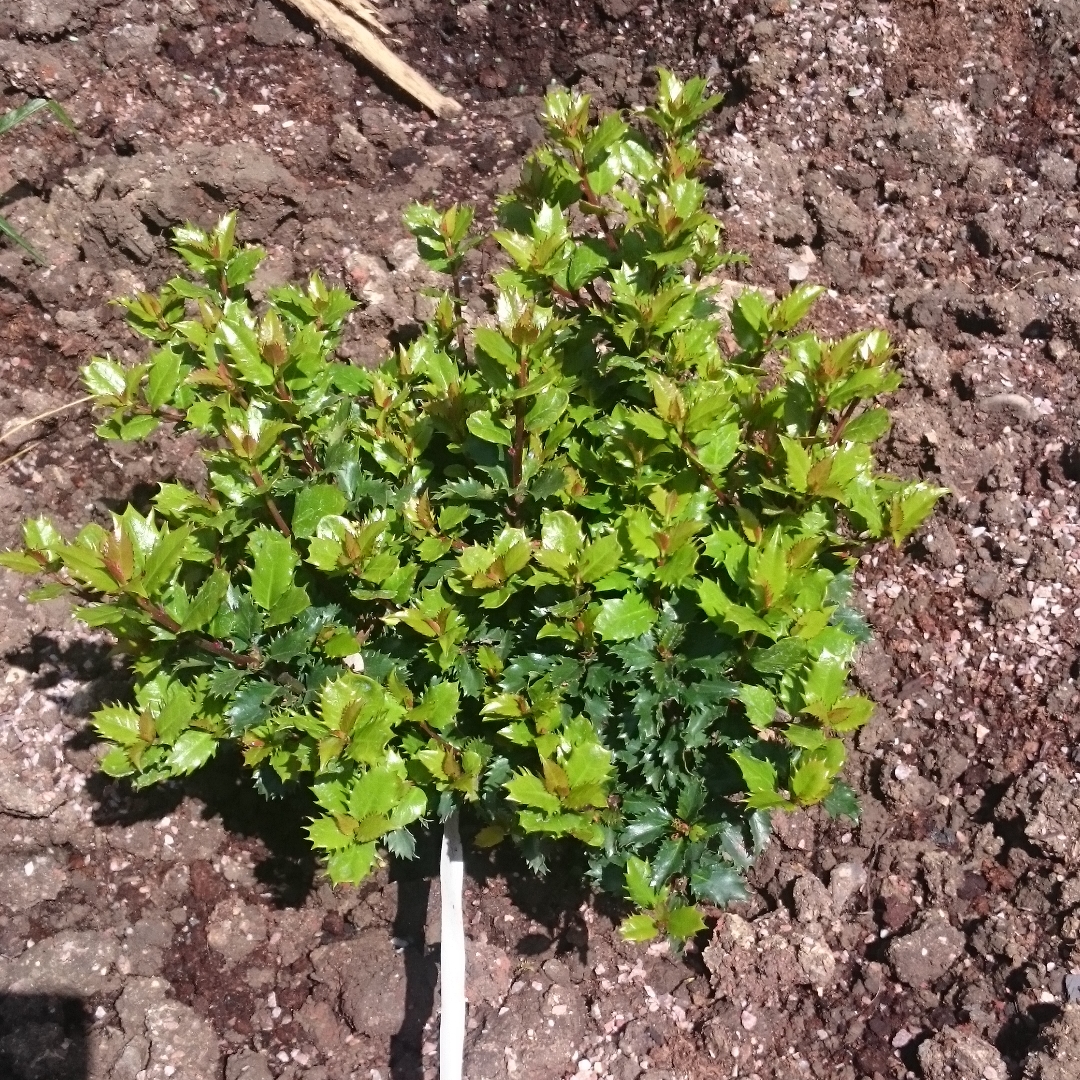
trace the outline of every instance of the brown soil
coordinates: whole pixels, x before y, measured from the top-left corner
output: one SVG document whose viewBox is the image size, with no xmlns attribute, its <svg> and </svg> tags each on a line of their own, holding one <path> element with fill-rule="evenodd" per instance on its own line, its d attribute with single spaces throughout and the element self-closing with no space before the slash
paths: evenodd
<svg viewBox="0 0 1080 1080">
<path fill-rule="evenodd" d="M 860 566 L 858 598 L 878 634 L 859 662 L 858 680 L 882 707 L 853 750 L 847 774 L 864 804 L 859 826 L 809 815 L 777 821 L 777 839 L 755 871 L 751 901 L 717 917 L 715 931 L 682 958 L 620 942 L 615 908 L 586 892 L 572 863 L 538 885 L 514 859 L 469 862 L 470 1080 L 606 1076 L 997 1080 L 1080 1075 L 1075 1001 L 1080 1001 L 1080 814 L 1078 733 L 1080 397 L 1080 8 L 1076 0 L 713 2 L 406 0 L 383 9 L 406 57 L 467 106 L 461 119 L 437 122 L 411 109 L 301 21 L 264 0 L 8 0 L 0 12 L 0 109 L 48 91 L 79 120 L 79 137 L 37 122 L 0 143 L 0 211 L 50 257 L 49 270 L 0 245 L 0 426 L 75 398 L 78 365 L 94 352 L 136 355 L 110 297 L 170 276 L 167 229 L 240 207 L 242 233 L 272 253 L 260 287 L 316 268 L 365 295 L 360 265 L 387 287 L 352 321 L 344 352 L 367 363 L 413 323 L 416 280 L 399 214 L 409 200 L 467 198 L 488 209 L 538 135 L 538 96 L 552 79 L 592 91 L 603 105 L 632 106 L 647 99 L 656 63 L 707 74 L 728 97 L 707 131 L 711 191 L 735 246 L 754 257 L 744 279 L 781 292 L 803 275 L 831 285 L 818 320 L 831 333 L 878 321 L 895 333 L 906 378 L 885 452 L 891 468 L 946 484 L 954 495 L 908 551 L 872 550 Z M 0 576 L 0 1075 L 18 1080 L 434 1077 L 438 1002 L 435 846 L 360 889 L 331 892 L 302 842 L 303 803 L 264 803 L 229 759 L 186 784 L 137 796 L 97 775 L 87 713 L 125 688 L 104 642 L 74 628 L 61 604 L 27 606 L 19 579 Z M 88 412 L 78 408 L 3 445 L 0 543 L 16 543 L 20 518 L 44 511 L 69 528 L 190 471 L 190 448 L 166 437 L 132 449 L 96 441 Z"/>
</svg>

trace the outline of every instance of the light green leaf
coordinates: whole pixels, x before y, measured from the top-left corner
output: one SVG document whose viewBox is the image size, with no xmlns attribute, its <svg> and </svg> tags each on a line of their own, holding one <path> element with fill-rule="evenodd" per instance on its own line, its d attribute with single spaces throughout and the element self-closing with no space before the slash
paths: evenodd
<svg viewBox="0 0 1080 1080">
<path fill-rule="evenodd" d="M 643 943 L 654 939 L 658 934 L 658 928 L 654 919 L 646 914 L 637 914 L 625 918 L 620 927 L 620 932 L 626 940 L 636 943 Z"/>
<path fill-rule="evenodd" d="M 104 707 L 93 714 L 93 723 L 95 728 L 102 737 L 125 746 L 133 745 L 140 741 L 140 714 L 129 707 L 117 705 Z"/>
<path fill-rule="evenodd" d="M 170 348 L 164 348 L 151 358 L 146 394 L 147 404 L 155 410 L 166 404 L 172 397 L 179 383 L 181 367 L 181 356 Z"/>
<path fill-rule="evenodd" d="M 190 730 L 183 733 L 173 746 L 165 762 L 166 767 L 175 773 L 190 773 L 205 763 L 216 752 L 217 740 L 207 732 Z"/>
<path fill-rule="evenodd" d="M 314 820 L 307 830 L 308 837 L 314 847 L 327 851 L 337 851 L 348 847 L 353 841 L 340 830 L 332 817 L 321 817 Z"/>
<path fill-rule="evenodd" d="M 569 403 L 569 397 L 566 391 L 560 387 L 549 387 L 540 393 L 526 415 L 524 421 L 526 430 L 532 433 L 540 433 L 552 427 L 564 413 Z"/>
<path fill-rule="evenodd" d="M 108 752 L 99 762 L 99 766 L 104 773 L 111 777 L 118 778 L 132 775 L 137 771 L 124 747 L 117 746 Z"/>
<path fill-rule="evenodd" d="M 801 762 L 792 775 L 790 783 L 793 796 L 801 805 L 813 805 L 823 800 L 832 788 L 832 779 L 825 763 L 817 757 L 808 757 Z"/>
<path fill-rule="evenodd" d="M 923 483 L 911 484 L 894 497 L 890 505 L 889 528 L 894 542 L 898 545 L 925 520 L 938 500 L 947 493 L 946 489 Z"/>
<path fill-rule="evenodd" d="M 753 726 L 759 730 L 767 727 L 772 723 L 775 716 L 777 705 L 776 699 L 769 689 L 760 685 L 744 683 L 739 686 L 738 694 L 746 709 L 747 716 Z"/>
<path fill-rule="evenodd" d="M 652 875 L 652 869 L 647 861 L 632 855 L 628 860 L 626 870 L 625 879 L 627 894 L 635 905 L 646 910 L 657 903 L 658 897 L 657 890 L 651 885 Z"/>
<path fill-rule="evenodd" d="M 126 390 L 126 373 L 119 363 L 107 358 L 96 358 L 82 368 L 81 372 L 84 385 L 90 393 L 103 397 L 123 398 Z"/>
<path fill-rule="evenodd" d="M 740 443 L 740 429 L 738 423 L 721 424 L 712 436 L 697 449 L 697 457 L 703 466 L 714 475 L 722 473 L 736 456 Z"/>
<path fill-rule="evenodd" d="M 467 429 L 475 436 L 484 441 L 506 446 L 510 446 L 512 442 L 511 432 L 496 421 L 490 413 L 485 411 L 478 411 L 470 414 L 466 422 Z"/>
<path fill-rule="evenodd" d="M 666 929 L 669 935 L 677 941 L 683 941 L 693 936 L 707 927 L 700 912 L 696 907 L 688 905 L 676 908 L 668 913 L 666 924 Z"/>
<path fill-rule="evenodd" d="M 424 694 L 419 705 L 410 711 L 409 718 L 415 722 L 423 722 L 438 731 L 444 731 L 454 723 L 459 709 L 459 685 L 454 682 L 440 682 L 432 685 Z"/>
<path fill-rule="evenodd" d="M 780 440 L 785 452 L 788 483 L 798 492 L 803 493 L 807 488 L 807 478 L 812 464 L 810 455 L 798 440 L 781 435 Z"/>
<path fill-rule="evenodd" d="M 586 583 L 595 583 L 616 570 L 619 566 L 622 559 L 622 549 L 617 535 L 613 531 L 586 545 L 584 552 L 578 562 L 578 571 L 582 581 Z"/>
<path fill-rule="evenodd" d="M 19 551 L 0 552 L 0 565 L 16 572 L 27 574 L 36 574 L 41 572 L 43 568 L 40 562 L 29 555 Z"/>
<path fill-rule="evenodd" d="M 555 551 L 573 561 L 581 550 L 584 542 L 581 527 L 576 518 L 566 511 L 544 511 L 541 516 L 542 527 L 541 542 L 543 548 Z"/>
<path fill-rule="evenodd" d="M 553 814 L 558 813 L 561 807 L 559 798 L 547 790 L 543 781 L 535 774 L 522 770 L 504 785 L 510 800 L 528 806 Z"/>
<path fill-rule="evenodd" d="M 299 560 L 288 538 L 277 531 L 261 526 L 253 531 L 247 545 L 255 563 L 250 570 L 252 599 L 264 610 L 269 610 L 293 585 L 293 575 Z"/>
<path fill-rule="evenodd" d="M 210 622 L 217 613 L 226 596 L 231 582 L 228 573 L 219 567 L 205 580 L 193 599 L 181 625 L 181 631 L 199 630 Z"/>
<path fill-rule="evenodd" d="M 603 639 L 611 641 L 625 641 L 641 636 L 653 626 L 657 618 L 657 612 L 640 593 L 633 592 L 621 597 L 606 600 L 602 603 L 594 625 L 596 633 Z"/>
<path fill-rule="evenodd" d="M 744 750 L 737 750 L 730 755 L 739 768 L 747 788 L 751 794 L 771 793 L 776 791 L 777 785 L 776 770 L 771 763 L 763 759 L 759 758 Z"/>
<path fill-rule="evenodd" d="M 295 499 L 291 525 L 293 533 L 296 537 L 306 538 L 314 536 L 321 518 L 330 515 L 334 516 L 342 514 L 347 505 L 346 497 L 337 487 L 330 484 L 314 484 L 301 488 Z"/>
<path fill-rule="evenodd" d="M 170 531 L 164 526 L 145 563 L 141 583 L 147 594 L 152 596 L 164 586 L 180 562 L 191 531 L 190 526 L 186 525 L 178 529 Z"/>
<path fill-rule="evenodd" d="M 888 410 L 881 407 L 868 409 L 851 420 L 843 427 L 842 438 L 847 441 L 869 443 L 875 441 L 887 432 L 891 423 Z"/>
<path fill-rule="evenodd" d="M 238 319 L 234 320 L 224 319 L 218 326 L 218 334 L 228 350 L 235 366 L 245 381 L 259 387 L 268 387 L 274 384 L 275 376 L 272 368 L 262 360 L 257 337 L 254 330 Z"/>
<path fill-rule="evenodd" d="M 360 884 L 368 875 L 375 861 L 377 851 L 375 842 L 360 844 L 352 844 L 348 847 L 333 854 L 328 860 L 327 869 L 333 884 Z"/>
</svg>

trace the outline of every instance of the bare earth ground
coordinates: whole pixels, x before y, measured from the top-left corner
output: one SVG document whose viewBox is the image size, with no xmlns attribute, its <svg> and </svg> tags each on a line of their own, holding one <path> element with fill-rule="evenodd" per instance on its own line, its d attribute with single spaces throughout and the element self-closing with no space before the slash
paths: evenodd
<svg viewBox="0 0 1080 1080">
<path fill-rule="evenodd" d="M 243 234 L 272 252 L 260 287 L 318 268 L 364 300 L 345 347 L 358 362 L 373 361 L 413 320 L 417 272 L 399 215 L 412 198 L 491 200 L 537 137 L 537 96 L 553 78 L 590 90 L 608 106 L 643 101 L 655 63 L 708 73 L 729 98 L 709 129 L 710 181 L 734 246 L 754 256 L 745 280 L 780 291 L 807 275 L 833 287 L 819 318 L 830 331 L 881 321 L 898 336 L 906 378 L 886 450 L 893 468 L 946 483 L 955 495 L 909 552 L 871 551 L 860 569 L 860 599 L 879 635 L 860 661 L 858 679 L 882 706 L 847 767 L 865 806 L 859 827 L 810 815 L 778 822 L 778 839 L 754 875 L 752 901 L 719 916 L 714 935 L 682 958 L 623 945 L 614 930 L 619 912 L 584 892 L 572 864 L 538 886 L 513 859 L 469 865 L 470 1080 L 612 1077 L 888 1080 L 1064 1080 L 1080 1076 L 1080 755 L 1077 684 L 1080 640 L 1080 388 L 1080 3 L 1076 0 L 879 0 L 703 2 L 408 0 L 384 9 L 406 56 L 467 105 L 462 119 L 435 123 L 396 101 L 317 35 L 265 0 L 5 0 L 0 9 L 0 108 L 48 91 L 80 122 L 78 138 L 42 123 L 7 138 L 0 161 L 0 208 L 51 260 L 47 270 L 0 246 L 0 426 L 76 397 L 78 365 L 94 352 L 136 355 L 109 297 L 168 277 L 167 229 L 240 206 Z M 125 689 L 104 642 L 75 629 L 59 602 L 29 608 L 13 575 L 0 576 L 0 1078 L 65 1080 L 421 1080 L 435 1075 L 437 925 L 431 853 L 359 890 L 330 891 L 300 840 L 304 805 L 264 805 L 228 759 L 187 785 L 136 797 L 97 776 L 87 712 Z M 168 439 L 134 449 L 96 443 L 84 410 L 2 445 L 22 455 L 0 468 L 0 546 L 15 543 L 20 518 L 46 511 L 70 528 L 176 475 L 194 479 L 188 447 Z"/>
</svg>

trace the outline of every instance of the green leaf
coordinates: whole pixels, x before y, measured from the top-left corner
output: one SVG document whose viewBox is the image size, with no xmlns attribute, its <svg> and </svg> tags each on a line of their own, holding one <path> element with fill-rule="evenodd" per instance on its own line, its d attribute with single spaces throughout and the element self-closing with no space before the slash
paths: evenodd
<svg viewBox="0 0 1080 1080">
<path fill-rule="evenodd" d="M 815 715 L 824 715 L 837 701 L 843 691 L 846 681 L 847 673 L 846 666 L 830 654 L 826 653 L 812 665 L 803 685 L 804 706 L 808 711 L 812 709 Z"/>
<path fill-rule="evenodd" d="M 654 939 L 659 933 L 656 922 L 651 916 L 644 914 L 637 914 L 625 918 L 620 927 L 620 932 L 626 940 L 635 943 L 643 943 Z"/>
<path fill-rule="evenodd" d="M 584 540 L 580 525 L 572 515 L 565 511 L 545 511 L 541 516 L 542 529 L 541 536 L 542 547 L 564 556 L 570 562 L 574 561 L 584 544 Z"/>
<path fill-rule="evenodd" d="M 444 731 L 454 723 L 459 709 L 459 685 L 454 682 L 440 682 L 433 685 L 424 693 L 420 704 L 410 711 L 409 718 L 415 722 L 424 722 L 437 731 Z"/>
<path fill-rule="evenodd" d="M 170 347 L 161 350 L 152 358 L 150 368 L 146 392 L 146 399 L 149 406 L 155 410 L 170 401 L 179 384 L 181 368 L 181 356 Z"/>
<path fill-rule="evenodd" d="M 342 850 L 336 851 L 328 860 L 327 869 L 333 885 L 348 884 L 358 885 L 368 876 L 375 861 L 377 850 L 374 842 L 359 844 L 353 844 Z"/>
<path fill-rule="evenodd" d="M 634 904 L 641 908 L 646 909 L 653 907 L 658 902 L 658 894 L 651 883 L 653 875 L 652 870 L 648 862 L 632 855 L 627 862 L 625 877 L 626 890 L 628 895 Z"/>
<path fill-rule="evenodd" d="M 478 349 L 497 361 L 509 371 L 516 372 L 519 364 L 518 352 L 514 345 L 503 336 L 499 331 L 486 327 L 477 327 L 474 333 L 474 341 Z"/>
<path fill-rule="evenodd" d="M 521 770 L 504 787 L 512 801 L 536 808 L 552 814 L 559 812 L 561 805 L 559 798 L 547 790 L 543 781 L 535 774 Z"/>
<path fill-rule="evenodd" d="M 164 526 L 145 563 L 141 581 L 142 586 L 148 595 L 153 595 L 164 586 L 180 562 L 190 534 L 190 527 L 186 525 L 171 531 Z"/>
<path fill-rule="evenodd" d="M 69 593 L 69 589 L 62 584 L 53 582 L 32 590 L 27 595 L 27 601 L 31 603 L 44 602 Z M 2 556 L 0 556 L 0 564 L 2 564 Z"/>
<path fill-rule="evenodd" d="M 777 705 L 776 699 L 769 689 L 760 685 L 745 683 L 739 686 L 738 694 L 746 709 L 747 716 L 753 726 L 758 729 L 763 729 L 771 725 L 775 716 Z"/>
<path fill-rule="evenodd" d="M 750 655 L 750 663 L 755 670 L 768 674 L 782 674 L 797 669 L 805 659 L 807 651 L 806 643 L 796 636 L 781 639 L 767 648 L 753 650 Z"/>
<path fill-rule="evenodd" d="M 792 793 L 798 802 L 804 805 L 816 804 L 824 799 L 831 789 L 832 779 L 825 763 L 816 756 L 804 759 L 793 772 L 790 783 Z"/>
<path fill-rule="evenodd" d="M 208 624 L 218 612 L 226 596 L 231 582 L 227 572 L 219 568 L 213 571 L 200 587 L 189 607 L 181 625 L 181 631 L 199 630 Z"/>
<path fill-rule="evenodd" d="M 625 596 L 606 600 L 602 603 L 594 624 L 596 632 L 601 638 L 611 641 L 626 641 L 641 636 L 653 626 L 657 618 L 657 611 L 638 593 L 630 593 Z"/>
<path fill-rule="evenodd" d="M 83 383 L 90 393 L 102 397 L 121 398 L 125 396 L 127 384 L 126 373 L 119 363 L 107 358 L 95 358 L 81 369 Z"/>
<path fill-rule="evenodd" d="M 702 859 L 691 875 L 690 885 L 693 894 L 697 899 L 710 902 L 722 907 L 749 899 L 743 878 L 735 868 L 724 864 L 711 856 Z"/>
<path fill-rule="evenodd" d="M 744 750 L 737 750 L 730 755 L 738 767 L 748 790 L 752 795 L 772 793 L 776 791 L 777 779 L 775 767 L 771 763 Z"/>
<path fill-rule="evenodd" d="M 842 434 L 843 439 L 847 441 L 869 443 L 875 441 L 887 432 L 890 426 L 890 417 L 887 409 L 878 407 L 866 410 L 851 420 L 843 427 Z"/>
<path fill-rule="evenodd" d="M 190 730 L 183 733 L 172 747 L 164 765 L 174 773 L 190 773 L 204 764 L 215 752 L 218 744 L 216 739 L 207 732 Z"/>
<path fill-rule="evenodd" d="M 736 423 L 722 424 L 710 438 L 698 447 L 697 456 L 702 465 L 711 473 L 715 475 L 722 473 L 730 464 L 737 454 L 741 438 L 740 428 Z"/>
<path fill-rule="evenodd" d="M 848 816 L 853 822 L 858 823 L 861 817 L 861 810 L 856 793 L 847 785 L 842 782 L 836 781 L 827 795 L 822 801 L 822 806 L 830 817 Z"/>
<path fill-rule="evenodd" d="M 601 242 L 590 243 L 586 241 L 577 245 L 570 262 L 567 279 L 570 290 L 575 293 L 608 267 L 610 255 Z"/>
<path fill-rule="evenodd" d="M 561 418 L 569 403 L 569 397 L 566 391 L 560 387 L 551 387 L 539 393 L 534 404 L 525 415 L 524 422 L 527 432 L 540 433 L 549 429 Z"/>
<path fill-rule="evenodd" d="M 617 534 L 613 532 L 605 535 L 587 545 L 578 563 L 578 573 L 584 583 L 595 583 L 609 575 L 619 567 L 623 554 Z"/>
<path fill-rule="evenodd" d="M 670 911 L 667 916 L 666 923 L 666 929 L 669 935 L 677 941 L 682 941 L 694 936 L 702 930 L 706 929 L 706 924 L 699 910 L 692 906 L 682 906 Z"/>
<path fill-rule="evenodd" d="M 125 749 L 118 746 L 109 751 L 100 761 L 99 766 L 104 773 L 110 777 L 119 778 L 134 774 L 136 769 Z"/>
<path fill-rule="evenodd" d="M 257 337 L 255 331 L 238 319 L 234 320 L 224 319 L 218 325 L 218 332 L 243 380 L 257 387 L 268 387 L 274 384 L 275 376 L 272 368 L 262 360 Z"/>
<path fill-rule="evenodd" d="M 248 548 L 255 562 L 250 570 L 252 599 L 264 610 L 269 610 L 293 585 L 293 574 L 300 561 L 290 541 L 280 533 L 268 528 L 262 527 L 253 531 L 248 543 Z"/>
<path fill-rule="evenodd" d="M 295 499 L 291 525 L 293 534 L 298 537 L 305 538 L 314 536 L 318 525 L 323 517 L 341 515 L 348 505 L 345 495 L 335 486 L 328 484 L 312 484 L 301 489 Z"/>
<path fill-rule="evenodd" d="M 136 745 L 141 739 L 140 714 L 128 707 L 116 705 L 102 708 L 93 714 L 94 727 L 102 737 L 125 746 Z"/>
<path fill-rule="evenodd" d="M 511 432 L 496 421 L 490 413 L 483 411 L 479 411 L 470 414 L 466 422 L 467 429 L 475 436 L 484 441 L 506 446 L 510 446 L 512 442 Z"/>
</svg>

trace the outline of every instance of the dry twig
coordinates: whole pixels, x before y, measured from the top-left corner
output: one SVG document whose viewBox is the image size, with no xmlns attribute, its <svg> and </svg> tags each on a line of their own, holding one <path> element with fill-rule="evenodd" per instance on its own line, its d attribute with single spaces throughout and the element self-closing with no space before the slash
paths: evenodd
<svg viewBox="0 0 1080 1080">
<path fill-rule="evenodd" d="M 290 4 L 315 23 L 326 33 L 360 55 L 414 99 L 440 117 L 448 117 L 460 113 L 461 107 L 457 102 L 441 93 L 421 75 L 394 54 L 368 27 L 372 26 L 386 32 L 367 0 L 339 0 L 340 8 L 328 0 L 287 0 Z"/>
</svg>

